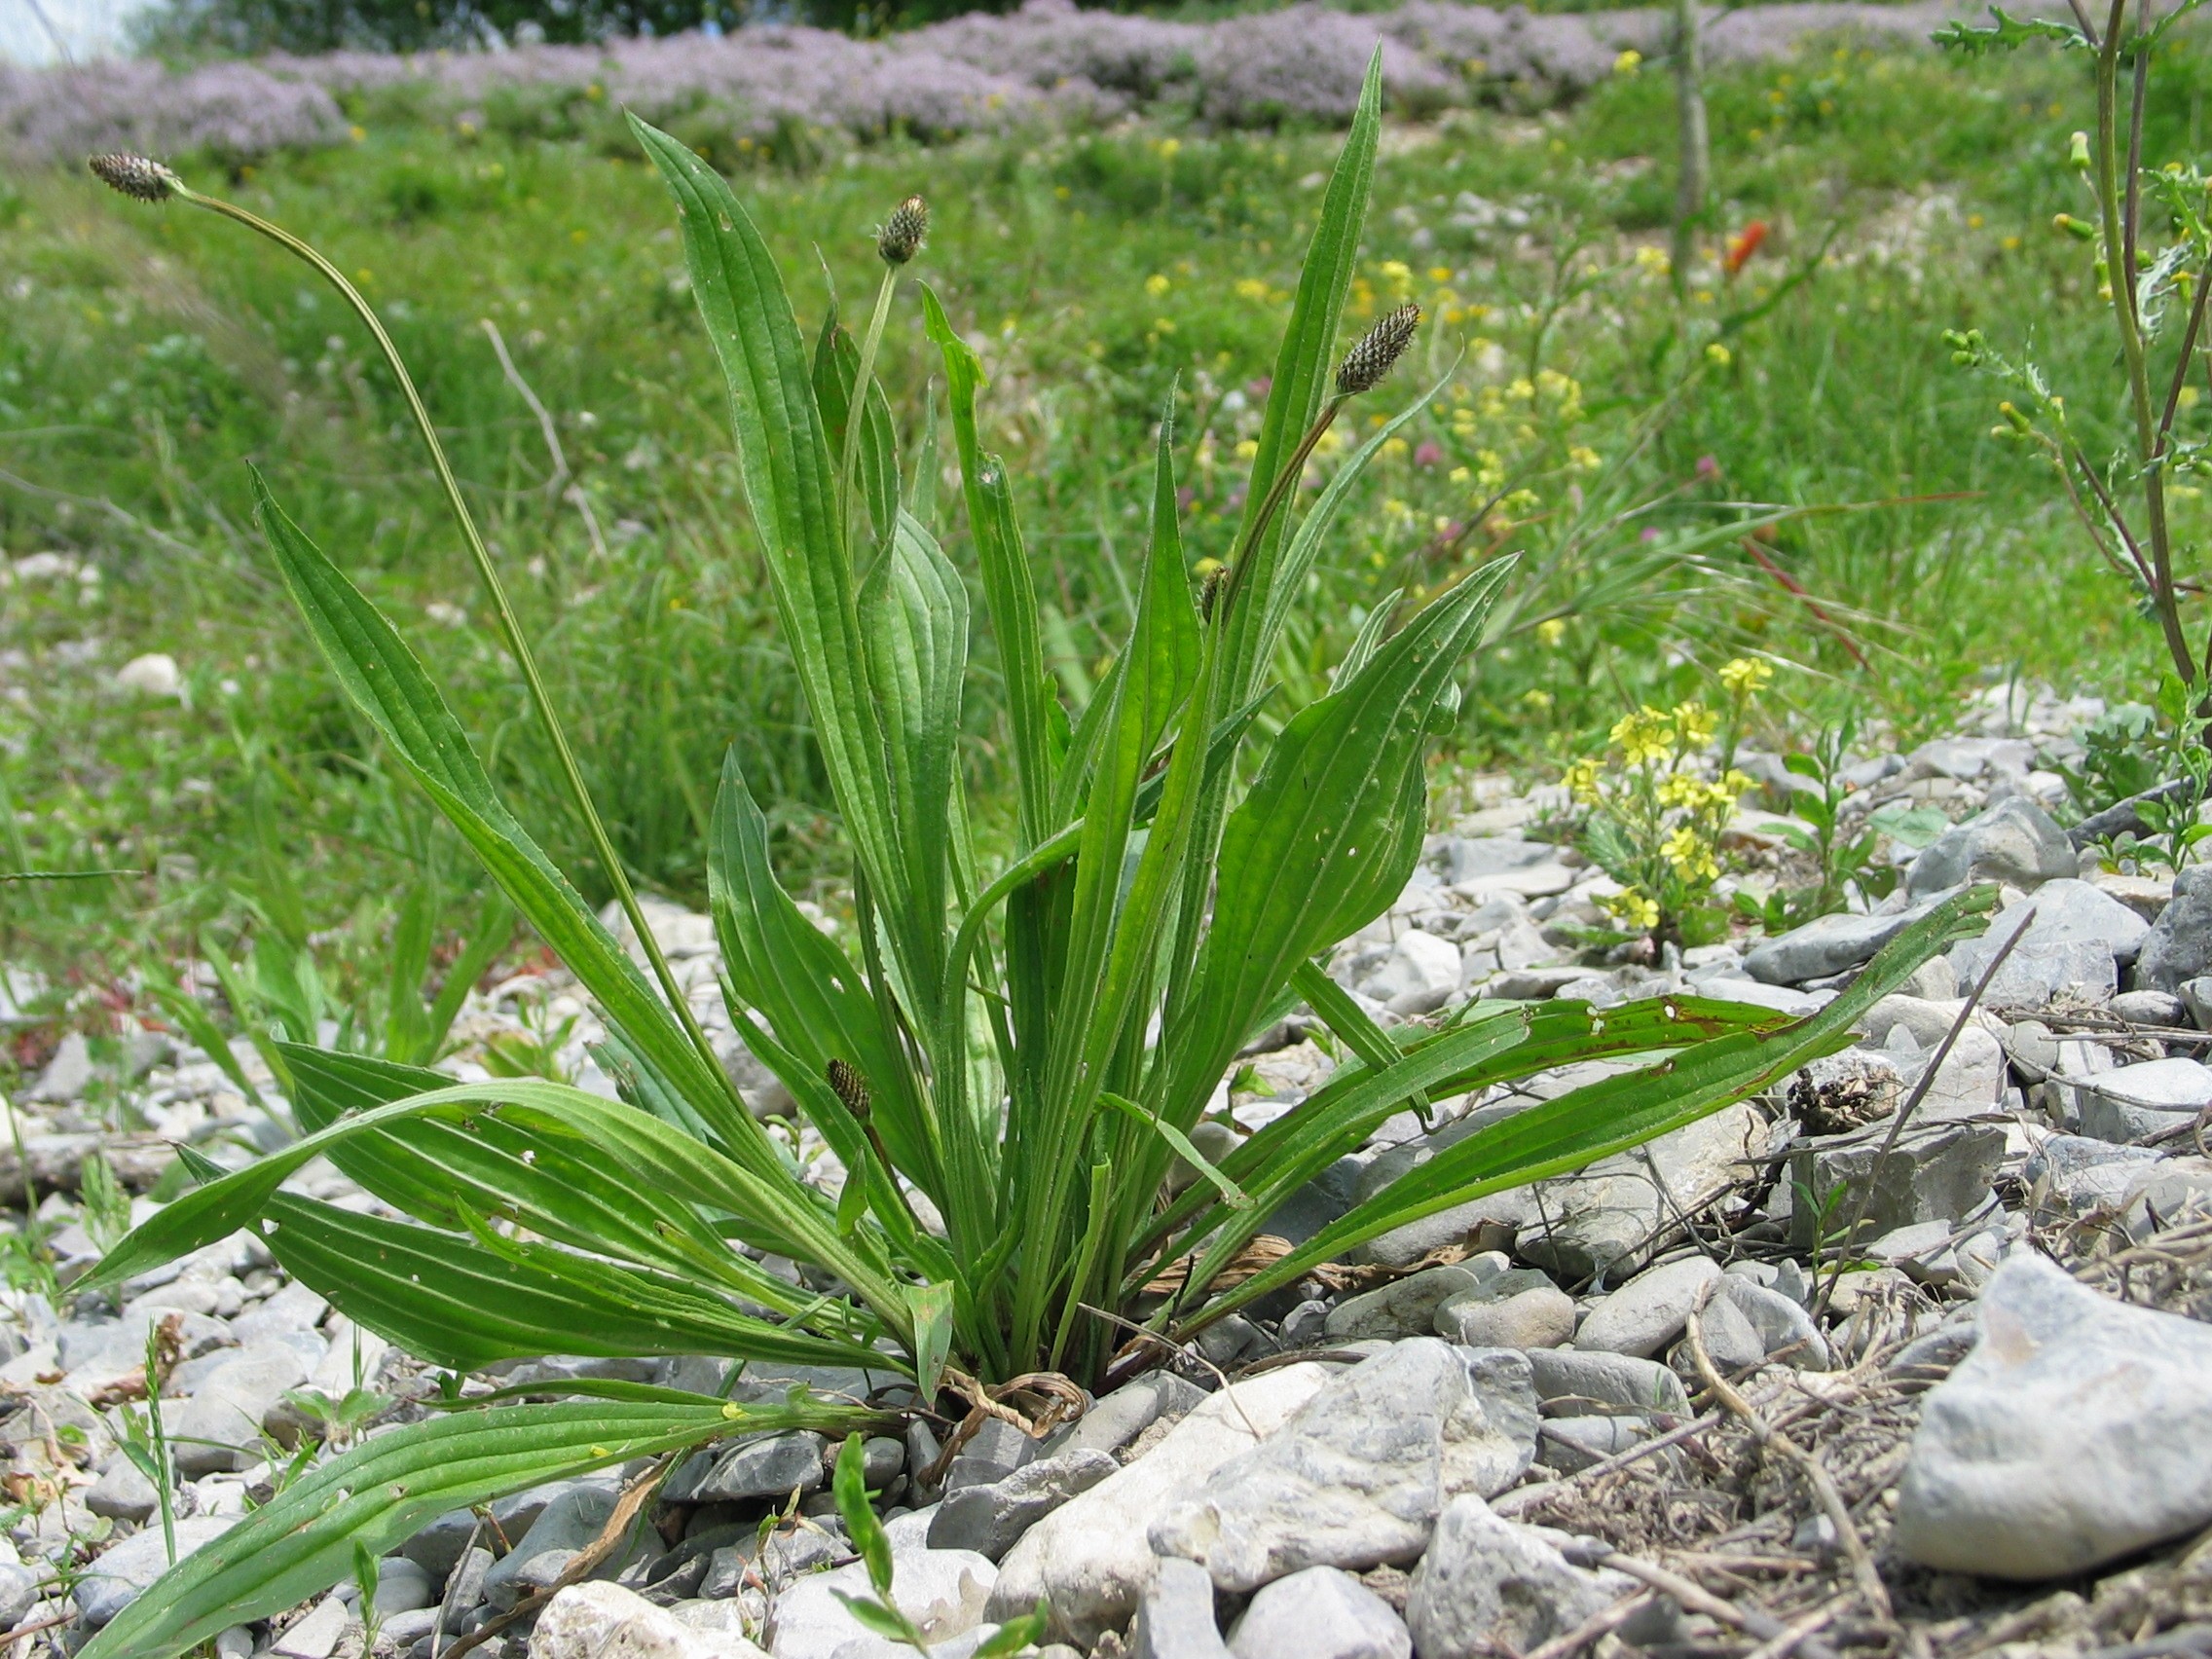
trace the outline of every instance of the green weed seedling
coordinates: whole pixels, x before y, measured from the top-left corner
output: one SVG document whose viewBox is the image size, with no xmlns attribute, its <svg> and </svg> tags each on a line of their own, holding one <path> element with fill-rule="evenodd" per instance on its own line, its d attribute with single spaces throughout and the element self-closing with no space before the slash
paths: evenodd
<svg viewBox="0 0 2212 1659">
<path fill-rule="evenodd" d="M 873 1510 L 865 1482 L 862 1435 L 856 1433 L 847 1436 L 833 1472 L 833 1494 L 848 1537 L 865 1567 L 870 1587 L 867 1595 L 832 1591 L 857 1621 L 873 1634 L 909 1646 L 926 1658 L 930 1651 L 928 1638 L 896 1604 L 893 1594 L 896 1564 L 888 1536 Z M 1048 1609 L 1041 1604 L 1029 1613 L 1009 1620 L 974 1650 L 977 1659 L 1009 1659 L 1046 1639 Z"/>
<path fill-rule="evenodd" d="M 722 372 L 751 522 L 849 859 L 855 927 L 830 940 L 778 881 L 764 810 L 733 751 L 707 827 L 710 893 L 731 1019 L 845 1171 L 834 1194 L 801 1179 L 791 1138 L 747 1111 L 649 932 L 575 765 L 562 804 L 595 846 L 646 960 L 641 968 L 504 798 L 421 656 L 262 485 L 260 518 L 276 569 L 344 694 L 597 1005 L 620 1101 L 537 1078 L 461 1084 L 419 1066 L 279 1040 L 303 1137 L 242 1170 L 208 1177 L 119 1243 L 93 1272 L 101 1287 L 250 1225 L 287 1271 L 362 1325 L 455 1373 L 531 1354 L 693 1354 L 897 1374 L 926 1406 L 957 1412 L 1109 1386 L 1151 1361 L 1154 1336 L 1174 1344 L 1369 1239 L 1479 1196 L 1575 1168 L 1700 1119 L 1849 1044 L 1852 1023 L 1932 952 L 1979 926 L 1993 895 L 1965 893 L 1917 921 L 1813 1016 L 1671 995 L 1618 1006 L 1489 1004 L 1454 1022 L 1382 1031 L 1329 981 L 1319 960 L 1405 890 L 1426 832 L 1426 759 L 1514 564 L 1498 557 L 1362 632 L 1322 694 L 1261 719 L 1276 639 L 1348 532 L 1335 488 L 1308 501 L 1298 484 L 1323 437 L 1383 386 L 1419 322 L 1409 304 L 1340 345 L 1382 133 L 1381 69 L 1373 65 L 1341 157 L 1313 203 L 1309 246 L 1273 361 L 1231 550 L 1195 592 L 1181 536 L 1173 400 L 1124 492 L 1148 527 L 1128 634 L 1076 714 L 1051 675 L 1020 506 L 1030 485 L 982 442 L 983 367 L 932 288 L 907 280 L 923 257 L 919 203 L 902 203 L 879 237 L 884 277 L 859 341 L 830 317 L 807 338 L 771 249 L 727 182 L 688 147 L 636 121 L 633 133 L 673 196 L 692 296 Z M 452 1394 L 434 1415 L 330 1456 L 174 1571 L 85 1645 L 80 1659 L 159 1659 L 325 1588 L 435 1515 L 537 1483 L 737 1434 L 800 1428 L 855 1436 L 898 1422 L 894 1407 L 809 1393 L 755 1404 L 640 1383 L 579 1382 L 556 1402 Z M 1596 1057 L 1641 1061 L 1458 1141 L 1293 1249 L 1252 1248 L 1285 1199 L 1406 1107 Z M 141 160 L 105 158 L 97 170 L 123 190 L 247 224 L 318 271 L 370 332 L 428 449 L 547 754 L 571 754 L 531 647 L 401 356 L 353 284 L 305 242 Z M 1213 1161 L 1196 1161 L 1191 1131 L 1247 1042 L 1305 1001 L 1351 1056 L 1304 1102 Z M 973 569 L 957 567 L 940 539 L 933 445 L 905 446 L 870 364 L 912 360 L 893 325 L 911 292 L 941 373 Z M 1012 784 L 968 796 L 973 591 L 980 596 L 1003 697 L 988 732 Z M 287 1175 L 322 1156 L 410 1219 L 357 1213 L 283 1190 Z M 891 1584 L 882 1550 L 864 1548 L 878 1604 Z M 762 1265 L 772 1254 L 808 1270 L 796 1285 Z"/>
</svg>

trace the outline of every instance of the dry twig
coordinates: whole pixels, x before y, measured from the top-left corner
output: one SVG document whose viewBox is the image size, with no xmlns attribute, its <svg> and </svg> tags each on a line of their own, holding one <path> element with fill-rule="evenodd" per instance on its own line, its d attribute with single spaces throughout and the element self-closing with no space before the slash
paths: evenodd
<svg viewBox="0 0 2212 1659">
<path fill-rule="evenodd" d="M 1851 1564 L 1860 1594 L 1882 1622 L 1895 1627 L 1895 1615 L 1889 1595 L 1849 1508 L 1819 1457 L 1773 1428 L 1717 1371 L 1703 1342 L 1700 1313 L 1712 1292 L 1709 1282 L 1687 1316 L 1686 1338 L 1699 1375 L 1714 1398 L 1744 1422 L 1763 1450 L 1779 1453 L 1795 1466 L 1832 1525 Z"/>
</svg>

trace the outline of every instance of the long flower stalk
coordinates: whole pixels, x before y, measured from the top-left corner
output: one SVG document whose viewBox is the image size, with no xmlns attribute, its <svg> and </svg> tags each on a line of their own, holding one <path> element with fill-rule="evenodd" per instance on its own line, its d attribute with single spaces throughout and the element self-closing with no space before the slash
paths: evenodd
<svg viewBox="0 0 2212 1659">
<path fill-rule="evenodd" d="M 720 1062 L 645 918 L 637 895 L 594 803 L 501 578 L 472 516 L 424 401 L 402 358 L 376 313 L 359 291 L 324 255 L 295 234 L 233 203 L 193 190 L 168 167 L 140 156 L 112 155 L 92 158 L 91 170 L 120 193 L 154 203 L 172 199 L 227 218 L 262 236 L 314 270 L 336 290 L 372 336 L 403 394 L 493 608 L 502 640 L 523 678 L 537 720 L 555 755 L 566 787 L 620 905 L 638 939 L 664 997 L 714 1076 L 724 1076 Z"/>
</svg>

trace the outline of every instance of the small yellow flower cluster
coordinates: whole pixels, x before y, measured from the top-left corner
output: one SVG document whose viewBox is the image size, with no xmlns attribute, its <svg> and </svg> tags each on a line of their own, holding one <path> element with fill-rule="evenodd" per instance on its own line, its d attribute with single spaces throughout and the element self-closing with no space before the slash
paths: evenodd
<svg viewBox="0 0 2212 1659">
<path fill-rule="evenodd" d="M 1714 846 L 1690 823 L 1682 823 L 1671 830 L 1659 846 L 1660 853 L 1677 876 L 1687 882 L 1709 881 L 1717 878 L 1719 871 Z"/>
<path fill-rule="evenodd" d="M 1668 709 L 1646 704 L 1620 718 L 1607 734 L 1614 764 L 1590 756 L 1569 764 L 1563 780 L 1571 798 L 1587 812 L 1590 828 L 1586 848 L 1624 888 L 1603 906 L 1625 929 L 1695 943 L 1692 933 L 1715 927 L 1711 889 L 1721 873 L 1719 839 L 1753 779 L 1731 766 L 1710 776 L 1701 759 L 1720 731 L 1721 716 L 1701 700 L 1688 699 Z M 1759 676 L 1740 668 L 1726 683 L 1734 687 Z M 1749 692 L 1734 691 L 1733 704 L 1739 719 Z"/>
<path fill-rule="evenodd" d="M 1736 800 L 1752 786 L 1753 780 L 1740 771 L 1732 769 L 1717 779 L 1707 779 L 1693 772 L 1674 772 L 1661 779 L 1656 788 L 1656 796 L 1663 806 L 1682 809 L 1695 814 L 1724 813 L 1732 809 Z"/>
<path fill-rule="evenodd" d="M 1629 887 L 1616 894 L 1601 898 L 1596 903 L 1631 932 L 1648 932 L 1657 926 L 1660 918 L 1660 909 L 1657 902 L 1634 887 Z"/>
<path fill-rule="evenodd" d="M 1609 732 L 1609 743 L 1621 752 L 1624 761 L 1631 766 L 1639 766 L 1667 757 L 1676 746 L 1676 723 L 1670 713 L 1645 705 L 1616 722 Z"/>
<path fill-rule="evenodd" d="M 1718 681 L 1733 698 L 1748 699 L 1761 691 L 1773 680 L 1774 670 L 1769 663 L 1755 658 L 1738 657 L 1722 665 L 1717 672 Z"/>
</svg>

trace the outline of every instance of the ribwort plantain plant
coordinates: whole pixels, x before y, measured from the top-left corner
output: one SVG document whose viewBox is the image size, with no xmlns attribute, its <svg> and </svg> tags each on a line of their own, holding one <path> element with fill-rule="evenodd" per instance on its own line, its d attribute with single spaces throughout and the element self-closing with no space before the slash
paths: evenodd
<svg viewBox="0 0 2212 1659">
<path fill-rule="evenodd" d="M 986 1408 L 1040 1421 L 1169 1351 L 1168 1346 L 1390 1228 L 1647 1140 L 1762 1088 L 1848 1040 L 1850 1020 L 1987 905 L 1968 895 L 1920 921 L 1821 1014 L 1793 1022 L 1762 1009 L 1671 996 L 1611 1009 L 1492 1003 L 1443 1025 L 1381 1030 L 1315 962 L 1399 896 L 1425 832 L 1424 755 L 1511 561 L 1483 567 L 1391 632 L 1364 630 L 1325 694 L 1256 736 L 1279 634 L 1385 425 L 1298 512 L 1307 460 L 1347 402 L 1382 386 L 1417 318 L 1393 313 L 1340 358 L 1335 348 L 1378 153 L 1381 81 L 1376 64 L 1322 205 L 1275 367 L 1233 558 L 1195 600 L 1179 538 L 1171 407 L 1151 468 L 1151 535 L 1127 641 L 1091 701 L 1071 719 L 1049 681 L 1013 477 L 978 437 L 981 365 L 925 284 L 921 322 L 942 357 L 969 536 L 1002 682 L 1012 800 L 968 804 L 955 787 L 970 646 L 969 579 L 939 544 L 928 441 L 908 486 L 887 396 L 868 371 L 922 237 L 919 203 L 903 203 L 881 233 L 886 276 L 862 344 L 828 320 L 808 350 L 772 255 L 724 181 L 681 142 L 632 123 L 675 199 L 695 297 L 724 373 L 749 507 L 851 852 L 858 949 L 826 939 L 777 883 L 762 810 L 729 762 L 711 825 L 710 894 L 732 1019 L 845 1169 L 834 1198 L 802 1180 L 789 1147 L 748 1113 L 654 956 L 643 973 L 503 804 L 427 673 L 382 615 L 262 488 L 260 520 L 284 579 L 345 691 L 599 1005 L 620 1102 L 535 1079 L 474 1084 L 359 1054 L 286 1048 L 303 1138 L 244 1170 L 216 1172 L 122 1241 L 95 1273 L 105 1287 L 243 1226 L 349 1316 L 455 1372 L 529 1354 L 710 1354 L 785 1365 L 863 1366 L 908 1379 L 905 1400 L 976 1422 Z M 333 1458 L 183 1564 L 89 1644 L 82 1659 L 165 1656 L 333 1583 L 437 1513 L 549 1479 L 758 1429 L 868 1430 L 891 1409 L 803 1393 L 762 1406 L 642 1384 L 580 1384 L 553 1403 L 480 1393 Z M 1585 1058 L 1648 1061 L 1467 1137 L 1297 1247 L 1264 1235 L 1277 1206 L 1398 1110 Z M 1303 999 L 1350 1056 L 1322 1089 L 1214 1162 L 1191 1137 L 1241 1048 Z M 287 1175 L 321 1155 L 412 1220 L 358 1214 L 281 1190 Z M 133 162 L 107 174 L 245 218 Z M 983 868 L 975 825 L 1005 822 L 1013 856 Z M 809 1289 L 768 1272 L 770 1253 L 805 1266 Z"/>
</svg>

